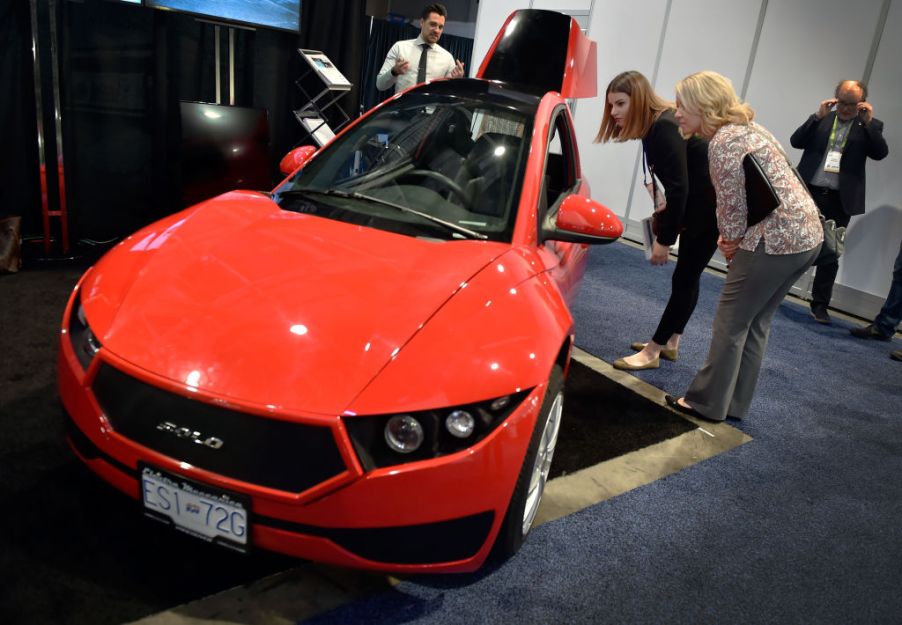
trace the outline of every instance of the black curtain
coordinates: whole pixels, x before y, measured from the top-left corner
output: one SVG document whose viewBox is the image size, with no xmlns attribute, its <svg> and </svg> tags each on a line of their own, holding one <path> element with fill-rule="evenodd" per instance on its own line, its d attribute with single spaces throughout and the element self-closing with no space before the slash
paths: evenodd
<svg viewBox="0 0 902 625">
<path fill-rule="evenodd" d="M 415 39 L 420 33 L 420 29 L 409 24 L 399 24 L 379 19 L 372 19 L 372 26 L 366 46 L 366 54 L 363 64 L 362 91 L 360 97 L 361 111 L 366 111 L 393 94 L 393 90 L 378 91 L 375 84 L 376 78 L 392 45 L 400 40 Z M 473 46 L 473 39 L 445 34 L 440 39 L 439 44 L 451 53 L 454 58 L 463 61 L 465 68 L 465 75 L 475 74 L 476 68 L 470 68 Z"/>
<path fill-rule="evenodd" d="M 4 145 L 0 152 L 0 216 L 18 215 L 23 217 L 23 232 L 27 234 L 40 231 L 40 192 L 38 174 L 38 155 L 35 108 L 35 93 L 32 66 L 30 6 L 28 0 L 0 0 L 0 83 L 4 88 L 3 96 L 0 100 L 0 135 Z"/>
<path fill-rule="evenodd" d="M 180 161 L 180 101 L 216 102 L 215 61 L 216 26 L 188 15 L 99 0 L 62 3 L 61 63 L 65 80 L 61 83 L 70 221 L 76 237 L 85 241 L 106 241 L 120 237 L 184 207 Z M 290 105 L 291 87 L 287 66 L 297 44 L 298 34 L 266 29 L 250 30 L 235 28 L 235 105 L 268 110 L 270 121 L 270 165 L 272 181 L 278 180 L 277 169 L 281 134 L 296 132 L 296 127 L 279 122 Z M 219 27 L 221 103 L 229 102 L 228 27 Z"/>
<path fill-rule="evenodd" d="M 62 111 L 66 190 L 71 238 L 98 241 L 113 239 L 132 231 L 154 219 L 157 195 L 165 189 L 155 187 L 156 171 L 153 155 L 155 123 L 153 101 L 155 51 L 154 40 L 154 12 L 123 4 L 86 1 L 82 3 L 58 2 L 61 13 L 58 49 L 60 57 L 60 95 Z"/>
<path fill-rule="evenodd" d="M 346 0 L 342 2 L 329 2 L 310 0 L 302 0 L 301 47 L 323 52 L 349 80 L 353 86 L 349 92 L 336 102 L 351 119 L 359 115 L 358 105 L 360 100 L 362 71 L 367 39 L 367 32 L 369 19 L 366 15 L 366 0 Z M 298 77 L 305 69 L 306 62 L 296 55 L 295 60 L 297 70 L 293 76 Z M 296 109 L 305 104 L 299 92 Z"/>
<path fill-rule="evenodd" d="M 106 0 L 59 1 L 57 5 L 61 105 L 71 241 L 104 241 L 121 237 L 152 221 L 180 209 L 179 168 L 179 100 L 214 102 L 214 26 L 188 15 Z M 354 85 L 359 85 L 366 38 L 365 0 L 328 3 L 303 0 L 300 34 L 261 28 L 254 31 L 236 29 L 236 105 L 267 109 L 269 114 L 272 181 L 280 179 L 277 166 L 282 156 L 306 135 L 291 113 L 305 103 L 294 83 L 302 70 L 297 48 L 313 48 L 326 52 Z M 0 153 L 0 214 L 22 214 L 25 234 L 40 234 L 41 226 L 29 0 L 0 0 L 0 83 L 8 88 L 0 103 L 0 131 L 6 146 Z M 47 2 L 41 1 L 44 90 L 44 129 L 52 139 L 53 126 Z M 352 116 L 358 113 L 358 88 L 338 103 Z M 221 28 L 222 76 L 227 86 L 227 28 Z M 55 155 L 48 144 L 47 160 L 55 165 Z M 227 102 L 228 88 L 223 86 L 223 102 Z M 55 201 L 55 187 L 50 188 L 51 201 Z"/>
</svg>

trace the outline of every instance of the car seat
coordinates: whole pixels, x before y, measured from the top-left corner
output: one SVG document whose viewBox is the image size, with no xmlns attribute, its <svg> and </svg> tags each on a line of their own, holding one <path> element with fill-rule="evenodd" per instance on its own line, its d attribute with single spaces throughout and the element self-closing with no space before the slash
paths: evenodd
<svg viewBox="0 0 902 625">
<path fill-rule="evenodd" d="M 502 217 L 509 198 L 515 191 L 512 187 L 516 164 L 519 153 L 521 141 L 519 137 L 498 133 L 484 133 L 476 142 L 464 161 L 461 181 L 461 185 L 470 199 L 470 209 L 476 213 Z"/>
</svg>

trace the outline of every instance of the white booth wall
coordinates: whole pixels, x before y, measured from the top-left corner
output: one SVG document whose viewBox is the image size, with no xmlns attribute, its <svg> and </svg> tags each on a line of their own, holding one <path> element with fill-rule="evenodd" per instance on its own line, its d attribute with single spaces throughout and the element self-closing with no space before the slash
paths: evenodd
<svg viewBox="0 0 902 625">
<path fill-rule="evenodd" d="M 797 163 L 802 153 L 789 145 L 789 135 L 832 93 L 839 79 L 867 79 L 875 116 L 883 121 L 890 154 L 884 161 L 867 161 L 867 213 L 851 220 L 831 306 L 865 318 L 873 318 L 888 292 L 894 262 L 902 235 L 902 92 L 902 43 L 894 34 L 902 31 L 902 2 L 889 0 L 760 0 L 752 3 L 742 0 L 520 0 L 495 0 L 479 4 L 470 74 L 474 75 L 501 26 L 511 12 L 521 8 L 551 9 L 573 14 L 598 46 L 598 96 L 575 104 L 575 123 L 584 174 L 590 184 L 593 198 L 607 205 L 624 220 L 628 237 L 639 239 L 638 221 L 651 214 L 651 201 L 642 188 L 639 141 L 601 145 L 593 143 L 602 114 L 604 86 L 618 73 L 631 68 L 643 72 L 661 95 L 673 99 L 673 84 L 686 75 L 705 68 L 725 74 L 757 113 L 757 120 L 771 130 Z M 797 283 L 795 293 L 807 297 L 812 271 Z M 723 265 L 718 254 L 713 265 Z"/>
</svg>

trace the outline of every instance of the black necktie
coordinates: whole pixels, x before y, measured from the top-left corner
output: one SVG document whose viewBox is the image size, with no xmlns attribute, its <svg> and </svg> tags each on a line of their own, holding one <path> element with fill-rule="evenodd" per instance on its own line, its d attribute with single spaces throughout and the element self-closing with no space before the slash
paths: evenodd
<svg viewBox="0 0 902 625">
<path fill-rule="evenodd" d="M 432 47 L 427 43 L 421 44 L 422 49 L 421 56 L 419 62 L 417 74 L 417 82 L 418 84 L 422 83 L 426 81 L 426 70 L 428 50 Z"/>
</svg>

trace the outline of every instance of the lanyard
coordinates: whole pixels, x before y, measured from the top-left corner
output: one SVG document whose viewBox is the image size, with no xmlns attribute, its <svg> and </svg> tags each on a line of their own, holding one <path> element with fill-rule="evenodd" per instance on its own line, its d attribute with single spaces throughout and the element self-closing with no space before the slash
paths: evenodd
<svg viewBox="0 0 902 625">
<path fill-rule="evenodd" d="M 829 139 L 828 144 L 831 150 L 836 148 L 834 144 L 838 119 L 837 115 L 834 119 L 833 125 Z M 842 139 L 841 145 L 838 147 L 841 152 L 844 148 L 851 130 L 851 123 L 850 123 Z"/>
<path fill-rule="evenodd" d="M 642 163 L 643 167 L 643 184 L 647 186 L 649 183 L 648 179 L 650 172 L 650 183 L 653 185 L 652 192 L 653 205 L 657 206 L 657 186 L 654 175 L 654 167 L 648 164 L 644 143 L 642 144 L 643 161 Z"/>
</svg>

